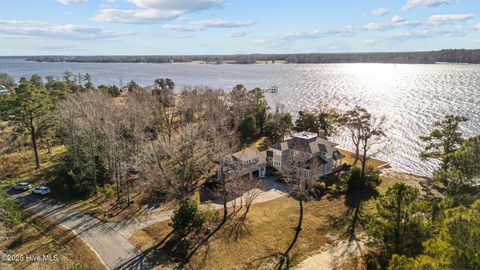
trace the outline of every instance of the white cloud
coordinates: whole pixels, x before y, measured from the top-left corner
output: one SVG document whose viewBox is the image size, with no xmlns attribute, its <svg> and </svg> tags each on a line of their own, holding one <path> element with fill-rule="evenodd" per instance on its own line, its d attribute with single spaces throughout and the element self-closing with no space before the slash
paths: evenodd
<svg viewBox="0 0 480 270">
<path fill-rule="evenodd" d="M 318 29 L 310 32 L 291 32 L 283 34 L 280 39 L 285 40 L 308 39 L 314 39 L 321 38 L 329 36 L 335 36 L 348 37 L 355 36 L 357 33 L 356 29 L 352 26 L 345 26 L 344 28 L 338 29 L 322 30 Z"/>
<path fill-rule="evenodd" d="M 454 3 L 460 1 L 458 0 L 408 0 L 408 2 L 403 6 L 403 10 L 408 11 L 418 7 L 435 7 L 444 4 L 449 4 Z"/>
<path fill-rule="evenodd" d="M 394 23 L 401 23 L 406 21 L 406 19 L 401 17 L 402 16 L 396 15 L 393 18 L 392 16 L 391 22 Z"/>
<path fill-rule="evenodd" d="M 192 25 L 186 25 L 170 24 L 166 24 L 168 25 L 163 25 L 162 27 L 167 30 L 179 32 L 186 32 L 201 31 L 201 29 L 196 26 Z"/>
<path fill-rule="evenodd" d="M 103 9 L 91 19 L 95 21 L 99 21 L 121 23 L 155 23 L 159 21 L 171 20 L 179 17 L 182 15 L 216 7 L 223 5 L 224 1 L 222 0 L 126 0 L 135 5 L 138 9 Z"/>
<path fill-rule="evenodd" d="M 241 27 L 250 26 L 256 23 L 255 22 L 254 20 L 234 20 L 214 19 L 210 19 L 208 20 L 204 20 L 194 21 L 190 24 L 198 26 L 202 28 L 212 27 L 213 28 L 230 28 Z"/>
<path fill-rule="evenodd" d="M 385 7 L 382 7 L 375 9 L 369 13 L 366 13 L 362 15 L 364 16 L 383 16 L 389 13 L 389 9 Z"/>
<path fill-rule="evenodd" d="M 475 15 L 471 13 L 466 13 L 464 14 L 448 14 L 434 15 L 429 18 L 427 22 L 430 25 L 440 25 L 453 22 L 465 21 L 471 19 L 475 17 Z"/>
<path fill-rule="evenodd" d="M 225 2 L 222 0 L 127 0 L 127 1 L 136 5 L 137 7 L 146 9 L 171 10 L 183 11 L 185 13 L 193 12 L 197 11 L 211 8 L 220 6 Z"/>
<path fill-rule="evenodd" d="M 57 39 L 79 39 L 83 40 L 88 39 L 107 39 L 121 36 L 126 35 L 132 33 L 126 32 L 119 32 L 103 30 L 103 29 L 95 27 L 79 25 L 68 24 L 66 25 L 49 25 L 34 27 L 0 27 L 0 35 L 6 35 L 12 37 L 45 37 Z"/>
<path fill-rule="evenodd" d="M 174 25 L 168 24 L 163 26 L 163 28 L 168 30 L 182 32 L 202 31 L 206 28 L 231 28 L 246 27 L 255 24 L 255 20 L 236 20 L 214 19 L 210 19 L 208 20 L 201 20 L 193 21 L 188 24 L 184 25 L 180 25 L 176 24 Z"/>
<path fill-rule="evenodd" d="M 377 31 L 381 31 L 388 30 L 393 28 L 391 24 L 385 23 L 372 23 L 365 24 L 363 28 L 366 30 Z"/>
<path fill-rule="evenodd" d="M 67 5 L 73 3 L 79 4 L 81 3 L 85 3 L 89 0 L 57 0 L 57 2 L 63 4 L 63 5 Z"/>
<path fill-rule="evenodd" d="M 480 30 L 480 23 L 479 23 L 475 25 L 472 27 L 476 30 Z"/>
<path fill-rule="evenodd" d="M 250 31 L 237 30 L 233 30 L 228 33 L 227 34 L 228 37 L 244 37 L 250 33 Z"/>
<path fill-rule="evenodd" d="M 45 24 L 45 23 L 37 21 L 21 20 L 0 20 L 0 25 L 38 25 Z"/>
<path fill-rule="evenodd" d="M 397 27 L 408 26 L 415 27 L 421 25 L 421 22 L 408 20 L 398 15 L 392 17 L 390 21 L 392 25 L 392 27 Z"/>
<path fill-rule="evenodd" d="M 103 9 L 97 14 L 91 18 L 94 21 L 104 22 L 123 23 L 135 24 L 136 23 L 153 23 L 155 22 L 169 20 L 180 17 L 183 13 L 179 11 L 168 11 L 152 9 L 147 9 L 143 10 L 139 9 L 135 10 L 108 9 Z"/>
<path fill-rule="evenodd" d="M 396 15 L 390 19 L 390 22 L 382 23 L 369 23 L 363 26 L 363 29 L 370 31 L 383 31 L 390 30 L 395 28 L 404 27 L 416 27 L 421 25 L 421 22 L 408 20 L 398 15 Z"/>
</svg>

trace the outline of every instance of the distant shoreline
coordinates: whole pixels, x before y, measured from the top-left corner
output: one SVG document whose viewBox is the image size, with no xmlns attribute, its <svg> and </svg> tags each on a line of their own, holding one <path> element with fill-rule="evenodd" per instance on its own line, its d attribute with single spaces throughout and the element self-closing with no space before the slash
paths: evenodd
<svg viewBox="0 0 480 270">
<path fill-rule="evenodd" d="M 248 54 L 226 55 L 116 55 L 78 56 L 63 56 L 59 55 L 41 56 L 29 56 L 25 57 L 25 61 L 48 62 L 103 63 L 146 63 L 199 64 L 331 64 L 354 63 L 373 63 L 396 64 L 433 64 L 440 63 L 463 64 L 480 64 L 480 49 L 474 50 L 457 50 L 423 51 L 425 52 L 395 52 L 361 53 L 321 53 L 299 54 Z"/>
</svg>

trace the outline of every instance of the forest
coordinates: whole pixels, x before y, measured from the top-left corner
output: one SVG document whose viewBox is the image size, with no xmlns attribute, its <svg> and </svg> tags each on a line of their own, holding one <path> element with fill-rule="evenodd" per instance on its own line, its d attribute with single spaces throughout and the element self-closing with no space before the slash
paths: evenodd
<svg viewBox="0 0 480 270">
<path fill-rule="evenodd" d="M 263 62 L 295 64 L 345 63 L 387 63 L 410 64 L 433 64 L 438 62 L 453 63 L 463 63 L 476 64 L 480 63 L 480 50 L 450 49 L 448 50 L 417 52 L 383 52 L 361 53 L 322 53 L 300 54 L 249 54 L 227 55 L 146 55 L 130 56 L 126 55 L 96 56 L 35 56 L 27 57 L 27 61 L 50 62 L 90 62 L 113 63 L 186 63 L 199 61 L 212 64 L 253 64 L 259 61 Z"/>
</svg>

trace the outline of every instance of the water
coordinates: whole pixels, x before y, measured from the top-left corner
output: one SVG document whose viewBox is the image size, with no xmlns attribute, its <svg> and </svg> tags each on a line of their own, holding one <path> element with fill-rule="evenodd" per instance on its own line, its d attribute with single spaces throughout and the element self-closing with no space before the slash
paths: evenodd
<svg viewBox="0 0 480 270">
<path fill-rule="evenodd" d="M 18 79 L 22 76 L 29 76 L 35 73 L 43 76 L 52 75 L 60 78 L 63 71 L 68 70 L 77 73 L 90 73 L 93 77 L 95 84 L 125 84 L 132 79 L 143 85 L 151 84 L 157 78 L 171 78 L 180 88 L 187 85 L 206 85 L 216 88 L 230 89 L 240 82 L 248 88 L 258 87 L 265 88 L 275 85 L 279 87 L 279 94 L 267 94 L 267 99 L 272 107 L 281 102 L 289 112 L 309 109 L 321 102 L 327 102 L 345 109 L 358 104 L 363 106 L 376 115 L 385 115 L 388 120 L 388 147 L 377 156 L 388 161 L 395 168 L 416 174 L 429 175 L 434 168 L 434 163 L 422 161 L 417 157 L 423 146 L 417 138 L 432 129 L 432 123 L 447 114 L 456 114 L 468 117 L 470 121 L 461 128 L 467 137 L 480 134 L 480 65 L 404 65 L 382 64 L 266 65 L 202 65 L 180 64 L 111 63 L 40 63 L 0 59 L 0 72 L 6 72 Z M 341 135 L 334 140 L 349 149 L 348 139 Z"/>
</svg>

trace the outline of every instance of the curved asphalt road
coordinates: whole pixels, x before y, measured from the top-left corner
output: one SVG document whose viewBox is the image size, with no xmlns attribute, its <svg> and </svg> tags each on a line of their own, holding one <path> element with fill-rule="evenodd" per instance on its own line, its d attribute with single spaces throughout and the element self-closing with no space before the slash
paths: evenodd
<svg viewBox="0 0 480 270">
<path fill-rule="evenodd" d="M 121 234 L 108 225 L 89 215 L 81 212 L 69 205 L 32 194 L 28 191 L 19 194 L 15 194 L 11 196 L 20 206 L 43 216 L 51 221 L 72 231 L 92 248 L 102 260 L 108 269 L 147 269 L 151 268 L 147 264 L 143 263 L 143 257 L 133 245 Z"/>
</svg>

